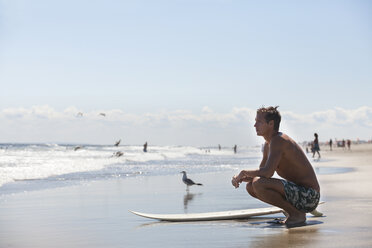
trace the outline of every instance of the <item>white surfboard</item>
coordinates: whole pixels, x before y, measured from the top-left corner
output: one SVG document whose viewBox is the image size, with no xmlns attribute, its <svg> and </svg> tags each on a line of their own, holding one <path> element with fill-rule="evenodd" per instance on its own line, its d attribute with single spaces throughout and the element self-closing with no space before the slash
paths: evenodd
<svg viewBox="0 0 372 248">
<path fill-rule="evenodd" d="M 201 221 L 222 220 L 245 219 L 251 217 L 258 216 L 275 214 L 284 212 L 284 210 L 277 207 L 269 207 L 265 208 L 250 209 L 236 210 L 215 212 L 196 213 L 182 214 L 159 214 L 143 213 L 129 210 L 132 213 L 142 217 L 164 221 L 182 222 L 183 221 Z M 323 214 L 315 210 L 313 216 L 319 216 L 323 215 Z M 323 201 L 318 204 L 324 203 Z"/>
</svg>

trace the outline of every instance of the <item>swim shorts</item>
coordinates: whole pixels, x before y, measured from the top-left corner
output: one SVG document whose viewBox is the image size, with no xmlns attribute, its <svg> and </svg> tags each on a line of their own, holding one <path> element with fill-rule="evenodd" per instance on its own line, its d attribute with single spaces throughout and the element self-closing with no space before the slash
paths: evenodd
<svg viewBox="0 0 372 248">
<path fill-rule="evenodd" d="M 296 208 L 301 211 L 306 213 L 315 210 L 319 202 L 320 197 L 320 193 L 315 190 L 311 188 L 300 186 L 292 182 L 281 179 L 282 184 L 283 182 L 285 192 L 285 196 L 288 202 L 289 202 Z"/>
</svg>

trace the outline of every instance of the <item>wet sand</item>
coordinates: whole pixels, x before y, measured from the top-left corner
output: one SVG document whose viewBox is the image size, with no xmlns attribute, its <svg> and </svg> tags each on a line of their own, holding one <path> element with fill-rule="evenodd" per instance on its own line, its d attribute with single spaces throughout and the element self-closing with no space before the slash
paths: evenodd
<svg viewBox="0 0 372 248">
<path fill-rule="evenodd" d="M 145 177 L 138 177 L 105 181 L 89 182 L 79 185 L 53 189 L 32 191 L 5 196 L 0 199 L 0 247 L 365 247 L 371 247 L 372 215 L 372 145 L 352 146 L 352 151 L 337 149 L 331 152 L 325 147 L 321 148 L 322 159 L 312 162 L 317 172 L 321 187 L 321 200 L 327 202 L 319 208 L 326 216 L 316 218 L 308 215 L 308 222 L 313 225 L 289 229 L 281 226 L 273 226 L 266 222 L 276 217 L 284 217 L 280 214 L 267 217 L 259 217 L 246 220 L 228 221 L 174 223 L 162 222 L 146 219 L 130 214 L 128 210 L 159 213 L 174 213 L 216 211 L 263 207 L 269 206 L 249 197 L 244 188 L 234 189 L 229 182 L 234 172 L 212 173 L 189 175 L 192 180 L 204 183 L 203 187 L 191 186 L 189 193 L 181 180 L 182 175 Z"/>
</svg>

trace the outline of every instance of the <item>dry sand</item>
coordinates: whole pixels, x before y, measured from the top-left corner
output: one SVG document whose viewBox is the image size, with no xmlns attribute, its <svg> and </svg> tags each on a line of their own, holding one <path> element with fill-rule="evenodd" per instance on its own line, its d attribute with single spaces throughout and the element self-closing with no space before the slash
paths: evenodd
<svg viewBox="0 0 372 248">
<path fill-rule="evenodd" d="M 147 212 L 168 213 L 199 212 L 262 207 L 267 205 L 249 197 L 243 187 L 235 190 L 230 184 L 230 178 L 236 172 L 190 175 L 196 181 L 204 183 L 204 187 L 192 187 L 189 193 L 185 192 L 185 187 L 181 182 L 181 175 L 169 176 L 139 177 L 106 181 L 88 182 L 82 185 L 20 193 L 0 198 L 0 247 L 183 247 L 364 247 L 372 247 L 372 160 L 372 145 L 353 145 L 351 151 L 339 149 L 330 152 L 326 146 L 321 148 L 322 159 L 312 162 L 317 172 L 321 187 L 321 200 L 327 202 L 318 208 L 326 215 L 317 219 L 309 216 L 308 221 L 316 224 L 290 229 L 270 225 L 265 222 L 281 215 L 237 221 L 174 223 L 160 222 L 146 219 L 130 214 L 129 209 Z"/>
</svg>

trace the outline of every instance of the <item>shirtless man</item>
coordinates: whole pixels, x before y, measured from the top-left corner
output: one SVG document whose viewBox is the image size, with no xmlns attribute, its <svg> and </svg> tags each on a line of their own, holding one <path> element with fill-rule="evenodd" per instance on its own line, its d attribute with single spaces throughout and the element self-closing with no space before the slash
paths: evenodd
<svg viewBox="0 0 372 248">
<path fill-rule="evenodd" d="M 232 184 L 237 189 L 242 181 L 247 183 L 246 188 L 249 194 L 254 197 L 269 204 L 276 206 L 284 210 L 288 213 L 287 219 L 283 223 L 290 227 L 303 224 L 306 220 L 306 213 L 315 210 L 319 202 L 320 194 L 320 187 L 315 173 L 312 166 L 304 153 L 297 143 L 284 133 L 279 132 L 279 128 L 281 117 L 277 107 L 258 108 L 254 126 L 258 136 L 262 136 L 265 140 L 263 151 L 263 157 L 258 170 L 243 170 L 237 175 L 233 177 Z M 284 179 L 271 178 L 275 172 Z"/>
</svg>

